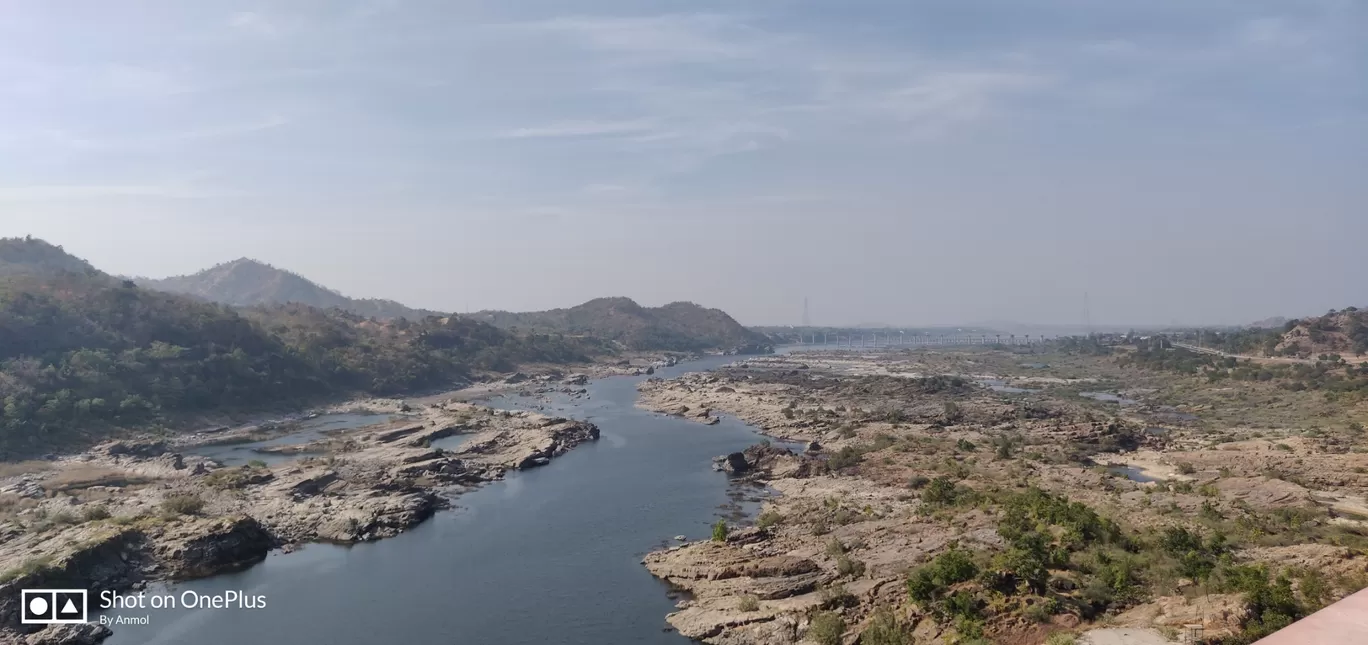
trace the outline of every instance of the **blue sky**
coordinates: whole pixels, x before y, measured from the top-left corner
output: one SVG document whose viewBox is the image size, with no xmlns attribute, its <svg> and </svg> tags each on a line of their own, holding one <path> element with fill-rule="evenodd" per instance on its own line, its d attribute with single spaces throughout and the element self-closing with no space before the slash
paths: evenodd
<svg viewBox="0 0 1368 645">
<path fill-rule="evenodd" d="M 1077 321 L 1087 291 L 1095 320 L 1120 323 L 1233 322 L 1368 303 L 1363 281 L 1368 212 L 1368 4 L 1351 0 L 1040 0 L 629 2 L 299 1 L 289 2 L 0 2 L 0 231 L 45 237 L 113 272 L 161 277 L 248 255 L 291 269 L 352 295 L 389 297 L 438 310 L 552 308 L 603 295 L 629 295 L 651 305 L 684 298 L 726 309 L 748 323 L 797 322 L 805 295 L 818 322 Z"/>
</svg>

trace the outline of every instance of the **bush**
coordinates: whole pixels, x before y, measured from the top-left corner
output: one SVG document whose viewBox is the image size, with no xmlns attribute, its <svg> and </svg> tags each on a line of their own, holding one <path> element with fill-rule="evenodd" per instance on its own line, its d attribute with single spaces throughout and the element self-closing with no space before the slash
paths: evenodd
<svg viewBox="0 0 1368 645">
<path fill-rule="evenodd" d="M 954 505 L 958 498 L 958 492 L 954 483 L 946 477 L 936 477 L 929 482 L 923 490 L 921 499 L 924 504 L 940 507 Z"/>
<path fill-rule="evenodd" d="M 26 558 L 19 566 L 0 573 L 0 583 L 8 582 L 20 578 L 28 576 L 38 576 L 46 573 L 52 570 L 51 559 L 47 556 Z"/>
<path fill-rule="evenodd" d="M 1048 623 L 1057 608 L 1057 602 L 1052 599 L 1042 599 L 1042 600 L 1029 606 L 1022 614 L 1027 618 L 1038 623 Z"/>
<path fill-rule="evenodd" d="M 906 625 L 902 624 L 889 609 L 879 609 L 873 616 L 868 626 L 860 635 L 859 641 L 860 645 L 910 645 L 914 642 L 912 634 Z"/>
<path fill-rule="evenodd" d="M 759 528 L 766 529 L 779 525 L 784 519 L 780 513 L 771 510 L 763 512 L 758 516 L 756 524 Z"/>
<path fill-rule="evenodd" d="M 712 528 L 711 540 L 718 542 L 725 542 L 728 535 L 728 528 L 726 522 L 723 520 L 719 520 Z"/>
<path fill-rule="evenodd" d="M 251 468 L 266 468 L 267 464 L 264 460 L 254 459 L 247 462 L 247 465 Z"/>
<path fill-rule="evenodd" d="M 204 502 L 198 495 L 190 494 L 180 494 L 167 497 L 162 502 L 161 506 L 163 510 L 170 514 L 183 515 L 194 515 L 199 513 L 204 507 Z"/>
<path fill-rule="evenodd" d="M 919 603 L 926 604 L 940 597 L 946 589 L 955 584 L 973 579 L 978 573 L 978 568 L 969 552 L 954 546 L 935 558 L 928 564 L 913 570 L 907 582 L 910 598 Z"/>
<path fill-rule="evenodd" d="M 838 615 L 832 612 L 826 611 L 818 613 L 812 617 L 807 633 L 807 637 L 820 645 L 839 645 L 846 626 L 844 620 Z"/>
<path fill-rule="evenodd" d="M 1050 635 L 1046 642 L 1046 645 L 1075 645 L 1076 641 L 1075 637 L 1073 634 L 1066 632 L 1057 632 Z"/>
<path fill-rule="evenodd" d="M 759 610 L 759 599 L 753 595 L 744 595 L 740 597 L 738 605 L 738 610 L 745 612 L 754 612 Z"/>
<path fill-rule="evenodd" d="M 843 576 L 849 576 L 858 577 L 864 574 L 866 567 L 862 561 L 852 558 L 847 555 L 842 555 L 837 558 L 837 571 Z"/>
<path fill-rule="evenodd" d="M 862 462 L 863 458 L 862 454 L 856 448 L 849 446 L 845 446 L 829 457 L 827 464 L 829 470 L 834 472 L 853 467 Z"/>
<path fill-rule="evenodd" d="M 111 515 L 106 507 L 99 505 L 87 506 L 83 511 L 83 517 L 85 521 L 95 521 L 108 519 Z"/>
<path fill-rule="evenodd" d="M 821 596 L 822 602 L 820 606 L 824 609 L 837 609 L 847 607 L 853 607 L 859 604 L 858 600 L 854 595 L 849 592 L 843 584 L 838 583 L 826 587 L 821 590 Z"/>
<path fill-rule="evenodd" d="M 58 525 L 70 525 L 79 523 L 80 519 L 73 513 L 67 510 L 63 510 L 55 513 L 49 518 L 52 523 Z"/>
</svg>

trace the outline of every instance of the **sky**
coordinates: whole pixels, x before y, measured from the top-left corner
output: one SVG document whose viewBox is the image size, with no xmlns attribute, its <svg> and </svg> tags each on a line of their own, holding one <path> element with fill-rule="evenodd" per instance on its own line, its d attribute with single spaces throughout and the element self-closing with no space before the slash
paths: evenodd
<svg viewBox="0 0 1368 645">
<path fill-rule="evenodd" d="M 1239 324 L 1275 315 L 1307 315 L 1368 301 L 1368 5 L 1359 0 L 725 0 L 294 0 L 281 2 L 0 0 L 0 234 L 42 237 L 112 273 L 156 277 L 188 273 L 244 256 L 287 268 L 351 296 L 393 298 L 415 307 L 448 310 L 563 308 L 594 297 L 625 295 L 651 306 L 682 299 L 722 308 L 747 324 L 798 324 L 806 297 L 812 323 L 1080 323 L 1086 295 L 1093 324 Z"/>
</svg>

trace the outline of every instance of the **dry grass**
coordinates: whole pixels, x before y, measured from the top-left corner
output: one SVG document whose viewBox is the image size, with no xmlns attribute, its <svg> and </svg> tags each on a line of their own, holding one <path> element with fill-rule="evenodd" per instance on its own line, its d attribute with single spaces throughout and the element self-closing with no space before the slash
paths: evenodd
<svg viewBox="0 0 1368 645">
<path fill-rule="evenodd" d="M 50 470 L 54 467 L 51 462 L 38 460 L 28 460 L 28 461 L 0 463 L 0 478 L 5 478 L 37 473 Z"/>
<path fill-rule="evenodd" d="M 54 492 L 79 490 L 95 486 L 104 486 L 121 487 L 148 482 L 146 478 L 118 470 L 96 466 L 82 466 L 64 470 L 44 481 L 43 485 L 46 490 Z"/>
</svg>

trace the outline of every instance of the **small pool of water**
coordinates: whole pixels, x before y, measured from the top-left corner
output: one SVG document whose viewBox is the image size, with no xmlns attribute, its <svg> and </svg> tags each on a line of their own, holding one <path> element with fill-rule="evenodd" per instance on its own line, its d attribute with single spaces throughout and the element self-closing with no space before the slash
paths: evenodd
<svg viewBox="0 0 1368 645">
<path fill-rule="evenodd" d="M 1103 392 L 1080 392 L 1079 396 L 1085 397 L 1104 402 L 1115 403 L 1123 406 L 1136 405 L 1140 403 L 1138 400 L 1127 398 L 1116 394 Z"/>
<path fill-rule="evenodd" d="M 269 465 L 290 462 L 310 453 L 285 453 L 261 452 L 262 448 L 268 448 L 300 445 L 326 438 L 328 434 L 351 429 L 391 422 L 396 416 L 353 413 L 340 413 L 320 416 L 300 422 L 296 430 L 287 434 L 267 440 L 239 443 L 191 447 L 185 453 L 218 461 L 226 466 L 244 465 L 251 461 L 261 461 Z"/>
<path fill-rule="evenodd" d="M 1109 466 L 1108 471 L 1117 475 L 1123 476 L 1132 481 L 1142 483 L 1155 482 L 1160 480 L 1145 474 L 1140 470 L 1131 466 Z"/>
<path fill-rule="evenodd" d="M 437 448 L 447 451 L 456 451 L 474 435 L 472 434 L 457 434 L 430 442 L 430 447 Z"/>
<path fill-rule="evenodd" d="M 1008 385 L 1005 381 L 997 379 L 979 379 L 977 382 L 993 391 L 1004 393 L 1033 393 L 1040 391 L 1035 389 L 1022 388 Z"/>
</svg>

